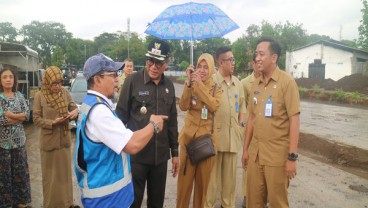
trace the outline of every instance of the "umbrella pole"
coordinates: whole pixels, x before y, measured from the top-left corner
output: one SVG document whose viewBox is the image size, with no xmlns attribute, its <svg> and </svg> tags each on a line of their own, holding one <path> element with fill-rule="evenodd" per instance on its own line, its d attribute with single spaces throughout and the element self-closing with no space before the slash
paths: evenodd
<svg viewBox="0 0 368 208">
<path fill-rule="evenodd" d="M 193 40 L 189 41 L 191 42 L 190 45 L 190 64 L 193 65 L 193 49 L 194 51 L 193 47 L 194 49 L 193 44 Z"/>
</svg>

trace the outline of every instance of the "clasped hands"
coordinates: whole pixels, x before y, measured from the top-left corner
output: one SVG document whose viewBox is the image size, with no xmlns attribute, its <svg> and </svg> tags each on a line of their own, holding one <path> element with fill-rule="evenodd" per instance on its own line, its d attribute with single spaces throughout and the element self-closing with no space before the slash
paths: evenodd
<svg viewBox="0 0 368 208">
<path fill-rule="evenodd" d="M 186 74 L 188 78 L 186 82 L 187 86 L 190 87 L 192 82 L 198 83 L 202 83 L 202 80 L 198 71 L 195 71 L 194 67 L 193 65 L 189 65 L 187 69 L 186 70 Z"/>
</svg>

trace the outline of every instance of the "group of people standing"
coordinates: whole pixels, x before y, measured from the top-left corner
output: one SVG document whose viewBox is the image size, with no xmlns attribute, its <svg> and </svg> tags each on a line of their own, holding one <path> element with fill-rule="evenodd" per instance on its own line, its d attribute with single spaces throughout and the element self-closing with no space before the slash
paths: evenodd
<svg viewBox="0 0 368 208">
<path fill-rule="evenodd" d="M 88 92 L 81 107 L 77 107 L 66 90 L 61 86 L 62 76 L 60 69 L 56 67 L 47 68 L 43 77 L 41 91 L 36 94 L 33 115 L 35 125 L 41 127 L 40 146 L 44 207 L 79 207 L 73 205 L 71 143 L 68 123 L 70 119 L 77 119 L 76 142 L 74 157 L 74 169 L 81 192 L 81 200 L 84 207 L 141 207 L 145 190 L 147 190 L 147 207 L 163 207 L 164 203 L 168 161 L 171 157 L 171 173 L 174 178 L 178 175 L 177 198 L 177 207 L 189 207 L 193 189 L 193 207 L 214 207 L 219 192 L 221 207 L 235 207 L 236 189 L 237 154 L 243 145 L 242 163 L 244 168 L 243 181 L 244 207 L 264 207 L 267 203 L 272 207 L 288 207 L 287 189 L 290 181 L 296 174 L 297 147 L 299 131 L 299 97 L 297 85 L 291 77 L 276 66 L 281 52 L 279 44 L 271 39 L 260 39 L 254 54 L 253 63 L 254 73 L 242 81 L 232 75 L 235 67 L 235 60 L 230 47 L 220 47 L 214 57 L 206 52 L 199 57 L 196 66 L 190 65 L 186 70 L 187 79 L 179 103 L 179 108 L 186 112 L 184 125 L 179 134 L 174 84 L 163 74 L 169 63 L 170 46 L 166 41 L 155 39 L 148 44 L 145 69 L 118 77 L 118 71 L 134 63 L 130 59 L 123 62 L 116 62 L 103 54 L 94 55 L 87 60 L 83 69 L 83 74 L 87 81 Z M 31 200 L 24 130 L 21 122 L 29 118 L 29 110 L 22 95 L 16 91 L 16 75 L 9 69 L 5 69 L 0 72 L 1 79 L 0 92 L 1 109 L 0 116 L 1 131 L 0 150 L 0 177 L 3 182 L 6 177 L 14 190 L 5 190 L 6 184 L 0 183 L 1 206 L 27 207 Z M 200 137 L 210 134 L 217 154 L 196 164 L 188 160 L 186 145 Z M 12 126 L 20 131 L 12 137 L 4 137 Z M 116 108 L 110 99 L 118 99 Z M 10 103 L 17 107 L 9 107 Z"/>
</svg>

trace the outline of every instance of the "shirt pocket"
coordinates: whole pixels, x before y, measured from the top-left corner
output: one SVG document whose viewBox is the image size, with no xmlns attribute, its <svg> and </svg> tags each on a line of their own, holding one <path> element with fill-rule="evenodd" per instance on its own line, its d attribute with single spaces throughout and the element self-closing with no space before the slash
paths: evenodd
<svg viewBox="0 0 368 208">
<path fill-rule="evenodd" d="M 165 115 L 169 116 L 169 115 L 171 111 L 172 106 L 175 100 L 175 95 L 170 93 L 171 94 L 166 94 L 159 96 L 158 103 L 158 114 Z"/>
</svg>

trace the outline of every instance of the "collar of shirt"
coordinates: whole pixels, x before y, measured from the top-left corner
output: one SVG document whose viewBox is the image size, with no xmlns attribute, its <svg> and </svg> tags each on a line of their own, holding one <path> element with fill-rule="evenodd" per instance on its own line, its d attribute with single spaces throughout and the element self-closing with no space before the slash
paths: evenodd
<svg viewBox="0 0 368 208">
<path fill-rule="evenodd" d="M 215 75 L 216 79 L 216 82 L 221 85 L 221 83 L 225 83 L 228 87 L 229 86 L 222 76 L 218 70 Z M 235 85 L 233 80 L 233 76 L 231 74 L 230 79 L 230 84 Z"/>
<path fill-rule="evenodd" d="M 92 90 L 88 90 L 87 93 L 93 94 L 98 96 L 102 98 L 108 103 L 110 107 L 114 105 L 113 104 L 112 101 L 102 94 L 96 91 Z"/>
<path fill-rule="evenodd" d="M 147 69 L 143 69 L 144 77 L 144 84 L 147 84 L 149 82 L 153 82 L 150 78 L 148 72 L 148 70 Z M 164 73 L 163 73 L 160 78 L 160 82 L 163 82 L 164 80 Z"/>
<path fill-rule="evenodd" d="M 271 76 L 271 80 L 274 80 L 276 83 L 279 79 L 280 75 L 281 72 L 278 66 L 277 66 L 275 70 L 274 71 Z M 263 83 L 263 80 L 262 76 L 260 76 L 256 79 L 258 79 L 258 84 Z"/>
</svg>

